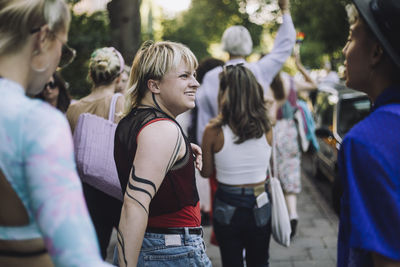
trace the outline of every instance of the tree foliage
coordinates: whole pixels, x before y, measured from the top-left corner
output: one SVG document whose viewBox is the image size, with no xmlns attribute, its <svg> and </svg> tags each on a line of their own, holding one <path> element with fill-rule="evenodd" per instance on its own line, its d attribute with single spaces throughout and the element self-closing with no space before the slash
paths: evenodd
<svg viewBox="0 0 400 267">
<path fill-rule="evenodd" d="M 327 55 L 331 60 L 335 61 L 339 60 L 341 55 L 340 51 L 344 44 L 348 33 L 348 26 L 347 17 L 345 9 L 345 5 L 350 2 L 347 0 L 326 0 L 322 1 L 318 0 L 292 0 L 291 2 L 293 19 L 296 29 L 305 33 L 306 37 L 301 50 L 303 62 L 307 65 L 316 68 L 321 66 L 322 56 Z"/>
<path fill-rule="evenodd" d="M 269 24 L 260 25 L 253 23 L 248 13 L 243 11 L 243 7 L 249 4 L 259 3 L 260 8 L 274 1 L 256 0 L 193 0 L 190 9 L 177 18 L 166 20 L 163 21 L 163 39 L 167 39 L 181 42 L 189 46 L 194 52 L 199 59 L 209 55 L 208 50 L 210 43 L 219 42 L 223 31 L 228 27 L 235 24 L 239 24 L 248 28 L 252 36 L 255 49 L 260 43 L 260 39 L 263 29 L 271 32 L 277 29 L 276 25 L 273 27 Z M 351 0 L 291 0 L 291 12 L 296 29 L 305 32 L 306 38 L 302 46 L 302 58 L 305 64 L 312 67 L 317 68 L 321 66 L 322 57 L 327 57 L 335 61 L 340 60 L 341 55 L 340 51 L 345 42 L 348 31 L 348 26 L 346 13 L 344 7 Z M 265 16 L 265 13 L 259 12 L 259 16 Z"/>
<path fill-rule="evenodd" d="M 110 42 L 110 36 L 108 24 L 108 17 L 106 12 L 101 12 L 100 11 L 89 15 L 85 13 L 79 15 L 72 13 L 72 18 L 70 26 L 69 38 L 68 45 L 77 50 L 77 55 L 75 59 L 71 64 L 71 65 L 62 70 L 62 74 L 65 79 L 70 85 L 69 90 L 71 94 L 74 98 L 79 98 L 88 94 L 89 94 L 91 86 L 87 79 L 88 68 L 88 64 L 91 53 L 97 48 L 109 46 Z"/>
<path fill-rule="evenodd" d="M 108 11 L 99 11 L 92 14 L 77 14 L 72 12 L 72 17 L 69 35 L 69 45 L 77 50 L 77 56 L 73 63 L 62 71 L 63 76 L 70 85 L 70 93 L 75 98 L 80 98 L 90 93 L 90 89 L 91 85 L 87 78 L 88 68 L 88 64 L 91 53 L 97 48 L 108 46 L 113 46 L 119 50 L 127 62 L 131 62 L 141 42 L 140 19 L 139 9 L 141 0 L 112 0 L 108 5 Z M 82 0 L 67 0 L 73 9 L 74 5 Z"/>
<path fill-rule="evenodd" d="M 114 47 L 120 51 L 124 58 L 126 62 L 132 62 L 137 50 L 139 49 L 141 42 L 141 23 L 140 8 L 141 0 L 114 0 L 109 2 L 107 6 L 110 22 L 110 26 L 111 42 Z"/>
<path fill-rule="evenodd" d="M 244 25 L 251 33 L 255 47 L 259 44 L 262 30 L 262 26 L 250 22 L 248 13 L 240 12 L 240 4 L 244 2 L 240 0 L 193 0 L 190 9 L 177 18 L 162 21 L 164 31 L 162 36 L 164 40 L 178 41 L 187 45 L 195 54 L 199 60 L 209 55 L 208 48 L 211 43 L 219 42 L 223 32 L 226 28 L 232 25 Z"/>
</svg>

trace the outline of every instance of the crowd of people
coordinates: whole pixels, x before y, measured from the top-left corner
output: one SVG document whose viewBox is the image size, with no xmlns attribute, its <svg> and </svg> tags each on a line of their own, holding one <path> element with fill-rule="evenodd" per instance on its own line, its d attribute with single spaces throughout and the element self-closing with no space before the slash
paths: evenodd
<svg viewBox="0 0 400 267">
<path fill-rule="evenodd" d="M 210 211 L 213 229 L 212 242 L 219 246 L 223 266 L 269 266 L 269 247 L 271 236 L 271 199 L 268 184 L 273 162 L 277 167 L 273 174 L 281 181 L 291 226 L 291 238 L 295 238 L 298 226 L 297 196 L 301 191 L 301 154 L 305 149 L 301 142 L 297 112 L 306 109 L 297 96 L 318 87 L 301 62 L 288 0 L 278 0 L 282 18 L 272 49 L 257 61 L 247 62 L 246 57 L 252 53 L 253 44 L 249 31 L 241 25 L 230 26 L 222 35 L 221 44 L 230 57 L 227 63 L 212 57 L 199 62 L 189 47 L 179 43 L 168 41 L 145 41 L 136 53 L 131 67 L 126 66 L 122 54 L 112 46 L 95 49 L 89 59 L 88 76 L 92 84 L 91 93 L 78 100 L 72 100 L 68 92 L 69 86 L 58 71 L 73 61 L 76 52 L 67 45 L 70 17 L 69 8 L 64 0 L 0 0 L 0 180 L 0 266 L 20 267 L 81 266 L 113 266 L 105 262 L 112 232 L 116 228 L 118 242 L 114 249 L 113 264 L 117 266 L 211 266 L 203 239 L 202 216 L 203 202 L 210 203 L 203 213 Z M 373 103 L 371 114 L 352 129 L 343 140 L 339 154 L 338 164 L 342 196 L 338 242 L 337 266 L 400 266 L 400 200 L 400 144 L 396 137 L 400 126 L 400 39 L 396 30 L 400 23 L 400 3 L 395 0 L 353 0 L 353 4 L 347 6 L 350 28 L 349 38 L 343 50 L 346 70 L 344 78 L 347 86 L 366 93 Z M 83 173 L 78 173 L 73 141 L 81 132 L 76 128 L 85 113 L 109 120 L 115 127 L 112 151 L 122 198 L 118 198 L 86 181 Z M 299 71 L 304 78 L 301 82 L 282 71 L 283 64 L 293 54 Z M 184 130 L 176 117 L 184 113 L 189 114 L 189 128 Z M 209 186 L 198 188 L 199 175 L 209 179 Z M 319 145 L 308 140 L 317 150 Z M 88 157 L 101 157 L 95 153 Z"/>
</svg>

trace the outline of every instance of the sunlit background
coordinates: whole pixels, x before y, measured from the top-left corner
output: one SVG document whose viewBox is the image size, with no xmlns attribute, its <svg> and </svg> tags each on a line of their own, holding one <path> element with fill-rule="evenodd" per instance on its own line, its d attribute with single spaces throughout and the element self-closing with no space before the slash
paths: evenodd
<svg viewBox="0 0 400 267">
<path fill-rule="evenodd" d="M 188 9 L 192 0 L 149 0 L 142 4 L 151 4 L 155 6 L 160 8 L 167 16 L 174 16 L 183 11 Z M 107 3 L 111 0 L 83 0 L 76 5 L 74 11 L 78 13 L 82 13 L 86 12 L 91 13 L 100 10 L 105 10 Z"/>
</svg>

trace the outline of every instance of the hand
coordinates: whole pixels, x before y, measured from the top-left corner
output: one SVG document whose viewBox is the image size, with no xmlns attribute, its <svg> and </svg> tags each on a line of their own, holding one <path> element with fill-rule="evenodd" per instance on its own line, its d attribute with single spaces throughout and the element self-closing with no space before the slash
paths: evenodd
<svg viewBox="0 0 400 267">
<path fill-rule="evenodd" d="M 202 169 L 202 163 L 203 165 L 202 158 L 202 151 L 200 147 L 198 145 L 191 143 L 191 147 L 194 153 L 195 161 L 195 166 L 200 172 Z"/>
<path fill-rule="evenodd" d="M 282 12 L 289 12 L 290 5 L 289 0 L 278 0 L 278 4 Z"/>
</svg>

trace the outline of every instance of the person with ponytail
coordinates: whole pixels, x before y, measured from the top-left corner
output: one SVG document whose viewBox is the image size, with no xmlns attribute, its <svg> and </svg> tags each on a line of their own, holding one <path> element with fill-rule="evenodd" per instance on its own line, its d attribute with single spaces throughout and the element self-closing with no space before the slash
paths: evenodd
<svg viewBox="0 0 400 267">
<path fill-rule="evenodd" d="M 111 101 L 116 89 L 120 83 L 121 75 L 124 70 L 124 61 L 119 51 L 112 47 L 104 47 L 95 50 L 91 56 L 89 64 L 89 72 L 88 77 L 92 82 L 93 86 L 89 95 L 70 105 L 66 114 L 73 133 L 79 117 L 82 113 L 88 113 L 96 115 L 105 119 L 108 119 Z M 91 217 L 95 226 L 100 245 L 102 256 L 105 259 L 107 255 L 107 249 L 113 228 L 118 226 L 120 212 L 122 204 L 121 201 L 114 198 L 88 184 L 83 182 L 84 193 Z M 118 122 L 124 106 L 124 98 L 121 94 L 117 99 L 115 107 L 114 123 Z"/>
<path fill-rule="evenodd" d="M 62 0 L 0 0 L 0 163 L 0 266 L 25 267 L 109 266 L 101 258 L 94 228 L 84 201 L 81 184 L 76 169 L 71 133 L 64 115 L 41 100 L 28 97 L 37 95 L 58 67 L 62 68 L 72 61 L 76 52 L 67 45 L 70 16 L 68 5 Z"/>
</svg>

